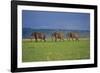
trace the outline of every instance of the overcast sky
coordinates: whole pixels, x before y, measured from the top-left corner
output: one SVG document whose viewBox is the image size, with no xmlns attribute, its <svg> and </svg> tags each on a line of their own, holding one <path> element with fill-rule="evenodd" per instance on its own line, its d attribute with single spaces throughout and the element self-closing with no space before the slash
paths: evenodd
<svg viewBox="0 0 100 73">
<path fill-rule="evenodd" d="M 90 14 L 86 13 L 76 13 L 72 12 L 74 13 L 70 12 L 52 12 L 48 11 L 50 12 L 46 11 L 39 11 L 27 10 L 23 10 L 22 13 L 22 22 L 23 28 L 27 28 L 40 29 L 59 29 L 74 30 L 89 30 L 90 28 Z"/>
</svg>

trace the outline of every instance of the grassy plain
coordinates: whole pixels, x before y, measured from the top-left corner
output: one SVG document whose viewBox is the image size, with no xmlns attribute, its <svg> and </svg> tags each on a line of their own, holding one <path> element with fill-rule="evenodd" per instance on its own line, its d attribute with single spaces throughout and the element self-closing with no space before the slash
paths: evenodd
<svg viewBox="0 0 100 73">
<path fill-rule="evenodd" d="M 33 41 L 35 40 L 31 41 L 28 39 L 23 39 L 22 44 L 22 61 L 25 62 L 32 62 L 43 61 L 47 61 L 62 60 L 76 60 L 85 59 L 89 59 L 90 57 L 90 40 L 88 39 L 81 39 L 78 41 L 74 41 L 70 40 L 69 42 L 69 40 L 61 41 L 57 41 L 57 42 L 49 40 L 49 38 L 46 42 L 40 41 L 37 42 Z"/>
</svg>

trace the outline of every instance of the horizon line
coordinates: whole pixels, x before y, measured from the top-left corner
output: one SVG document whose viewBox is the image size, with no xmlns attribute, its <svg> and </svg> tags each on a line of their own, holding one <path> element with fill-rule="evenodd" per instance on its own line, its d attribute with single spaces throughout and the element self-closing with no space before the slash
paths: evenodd
<svg viewBox="0 0 100 73">
<path fill-rule="evenodd" d="M 41 29 L 45 30 L 43 29 L 54 30 L 81 30 L 81 29 L 59 29 L 61 28 L 57 29 L 51 28 L 53 29 L 49 28 L 30 28 L 24 27 L 22 28 L 33 29 L 37 29 L 37 30 Z M 91 30 L 86 29 L 85 30 L 89 31 Z M 83 30 L 85 29 L 82 29 Z"/>
</svg>

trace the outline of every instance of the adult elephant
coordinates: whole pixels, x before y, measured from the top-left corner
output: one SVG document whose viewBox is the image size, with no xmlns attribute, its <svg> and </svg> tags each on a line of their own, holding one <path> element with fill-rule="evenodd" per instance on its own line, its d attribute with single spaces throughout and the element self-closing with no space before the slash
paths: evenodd
<svg viewBox="0 0 100 73">
<path fill-rule="evenodd" d="M 44 33 L 40 32 L 33 32 L 31 35 L 32 39 L 31 37 L 31 40 L 34 38 L 36 42 L 37 42 L 39 38 L 42 42 L 42 40 L 45 41 L 46 41 L 46 37 Z"/>
<path fill-rule="evenodd" d="M 63 40 L 64 42 L 64 34 L 60 32 L 54 32 L 52 35 L 52 40 L 58 41 L 56 40 L 60 39 L 60 41 Z"/>
<path fill-rule="evenodd" d="M 68 40 L 79 40 L 79 34 L 74 32 L 70 32 L 66 35 Z"/>
</svg>

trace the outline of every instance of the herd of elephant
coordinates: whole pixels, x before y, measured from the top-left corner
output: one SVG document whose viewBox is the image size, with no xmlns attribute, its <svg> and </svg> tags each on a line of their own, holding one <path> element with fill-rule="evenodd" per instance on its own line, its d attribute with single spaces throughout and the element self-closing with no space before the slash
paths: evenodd
<svg viewBox="0 0 100 73">
<path fill-rule="evenodd" d="M 35 39 L 36 42 L 39 41 L 39 38 L 42 42 L 42 39 L 45 43 L 46 39 L 46 35 L 44 33 L 40 32 L 33 32 L 31 35 L 31 42 L 33 38 L 34 39 Z M 56 43 L 57 40 L 64 41 L 64 37 L 65 39 L 64 34 L 64 33 L 59 32 L 55 32 L 51 34 L 52 41 L 55 41 Z M 79 34 L 74 32 L 70 32 L 66 34 L 66 39 L 69 40 L 79 40 Z"/>
</svg>

